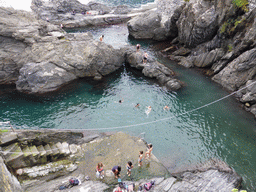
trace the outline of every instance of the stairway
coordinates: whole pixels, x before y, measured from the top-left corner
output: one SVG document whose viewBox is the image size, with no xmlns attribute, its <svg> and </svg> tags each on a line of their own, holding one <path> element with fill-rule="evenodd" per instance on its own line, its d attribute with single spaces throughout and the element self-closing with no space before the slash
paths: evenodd
<svg viewBox="0 0 256 192">
<path fill-rule="evenodd" d="M 20 147 L 18 143 L 13 143 L 7 146 L 3 146 L 2 149 L 2 153 L 6 164 L 14 169 L 22 168 L 27 167 L 31 167 L 36 165 L 48 163 L 46 162 L 51 161 L 56 161 L 70 154 L 70 151 L 69 144 L 66 142 L 61 143 L 59 142 L 55 144 L 51 143 L 44 145 L 35 146 L 35 145 L 30 146 L 26 145 L 27 146 L 21 146 Z"/>
</svg>

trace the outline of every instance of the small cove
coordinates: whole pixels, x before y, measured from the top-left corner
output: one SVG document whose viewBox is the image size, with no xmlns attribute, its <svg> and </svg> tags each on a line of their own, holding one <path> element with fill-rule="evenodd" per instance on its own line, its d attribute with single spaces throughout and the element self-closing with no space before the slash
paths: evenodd
<svg viewBox="0 0 256 192">
<path fill-rule="evenodd" d="M 186 87 L 177 92 L 167 92 L 156 84 L 153 80 L 143 77 L 140 71 L 124 67 L 107 77 L 103 81 L 97 82 L 86 79 L 73 82 L 64 90 L 51 96 L 39 97 L 20 94 L 16 92 L 0 95 L 1 114 L 0 121 L 11 121 L 14 127 L 21 128 L 37 127 L 42 128 L 71 129 L 95 129 L 121 127 L 117 129 L 104 129 L 100 131 L 122 131 L 137 136 L 145 131 L 145 140 L 154 144 L 153 152 L 172 173 L 212 158 L 218 158 L 226 162 L 238 172 L 244 179 L 246 188 L 250 191 L 255 190 L 256 158 L 256 151 L 255 140 L 256 136 L 255 119 L 239 107 L 239 103 L 234 98 L 230 97 L 215 104 L 190 113 L 185 113 L 230 94 L 206 77 L 192 69 L 186 69 L 163 57 L 156 51 L 150 42 L 129 40 L 126 25 L 115 25 L 89 29 L 97 40 L 101 33 L 105 35 L 104 42 L 113 45 L 116 49 L 130 43 L 135 46 L 138 42 L 142 45 L 142 49 L 147 51 L 151 57 L 155 57 L 161 62 L 170 67 L 176 72 L 179 79 L 185 82 Z M 145 110 L 148 105 L 152 106 L 152 112 L 147 116 Z M 169 111 L 162 109 L 166 104 L 170 107 Z M 89 31 L 87 29 L 80 29 L 75 32 Z M 119 99 L 125 100 L 122 104 L 118 103 Z M 140 108 L 133 107 L 140 102 Z"/>
</svg>

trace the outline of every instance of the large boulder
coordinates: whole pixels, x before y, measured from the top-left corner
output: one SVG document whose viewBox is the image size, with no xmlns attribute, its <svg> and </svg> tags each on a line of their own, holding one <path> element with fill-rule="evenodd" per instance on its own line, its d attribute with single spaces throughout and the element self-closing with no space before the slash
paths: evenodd
<svg viewBox="0 0 256 192">
<path fill-rule="evenodd" d="M 158 1 L 157 4 L 157 9 L 158 10 L 154 11 L 151 10 L 130 20 L 127 24 L 129 32 L 130 35 L 136 39 L 151 39 L 161 41 L 165 40 L 169 38 L 173 38 L 177 36 L 178 30 L 177 26 L 176 25 L 176 21 L 178 20 L 185 5 L 183 2 L 171 1 L 165 2 L 167 1 Z"/>
<path fill-rule="evenodd" d="M 136 39 L 153 39 L 155 35 L 155 30 L 160 30 L 161 26 L 160 23 L 161 19 L 159 14 L 155 11 L 149 11 L 136 17 L 130 20 L 127 24 L 129 32 L 129 36 L 130 35 Z"/>
<path fill-rule="evenodd" d="M 91 77 L 98 80 L 121 67 L 124 61 L 123 55 L 117 50 L 103 42 L 94 40 L 91 33 L 78 34 L 68 34 L 59 27 L 48 22 L 37 20 L 33 14 L 23 11 L 18 11 L 11 9 L 0 9 L 1 22 L 0 39 L 0 84 L 12 84 L 16 82 L 17 90 L 28 93 L 44 93 L 49 91 L 53 91 L 59 88 L 63 85 L 75 79 L 83 77 Z"/>
<path fill-rule="evenodd" d="M 131 67 L 136 68 L 142 71 L 143 74 L 147 77 L 153 78 L 158 80 L 159 84 L 167 88 L 168 90 L 175 91 L 183 87 L 183 83 L 177 79 L 175 77 L 175 73 L 170 69 L 152 58 L 149 58 L 147 62 L 143 64 L 143 52 L 139 51 L 135 52 L 130 49 L 126 49 L 125 52 L 126 63 L 128 63 Z"/>
<path fill-rule="evenodd" d="M 87 34 L 73 34 L 67 35 L 64 39 L 60 40 L 57 38 L 50 38 L 51 41 L 45 41 L 33 44 L 31 48 L 29 58 L 34 63 L 26 63 L 20 70 L 19 80 L 16 82 L 16 86 L 19 91 L 30 93 L 43 93 L 56 90 L 63 85 L 75 79 L 83 77 L 92 77 L 96 79 L 100 79 L 105 76 L 113 72 L 122 66 L 124 60 L 121 54 L 111 46 L 108 45 L 103 42 L 93 40 L 91 33 Z"/>
</svg>

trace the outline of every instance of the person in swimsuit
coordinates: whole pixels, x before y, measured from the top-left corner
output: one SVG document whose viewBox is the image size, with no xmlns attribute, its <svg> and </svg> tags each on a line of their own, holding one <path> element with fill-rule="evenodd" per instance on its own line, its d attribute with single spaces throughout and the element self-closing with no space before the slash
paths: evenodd
<svg viewBox="0 0 256 192">
<path fill-rule="evenodd" d="M 121 167 L 122 166 L 114 166 L 112 169 L 113 174 L 114 172 L 115 178 L 116 178 L 120 177 Z"/>
<path fill-rule="evenodd" d="M 143 63 L 147 63 L 148 54 L 145 52 L 144 51 L 143 58 Z"/>
<path fill-rule="evenodd" d="M 127 175 L 130 176 L 131 175 L 131 171 L 133 167 L 132 162 L 130 161 L 128 161 L 127 166 Z"/>
<path fill-rule="evenodd" d="M 142 166 L 143 156 L 143 151 L 139 151 L 139 157 L 138 162 L 138 166 Z"/>
<path fill-rule="evenodd" d="M 139 52 L 140 46 L 140 44 L 137 44 L 136 47 L 136 52 Z"/>
<path fill-rule="evenodd" d="M 97 170 L 100 174 L 100 178 L 103 179 L 104 177 L 104 171 L 103 167 L 104 167 L 103 163 L 98 163 L 96 167 L 96 172 Z"/>
<path fill-rule="evenodd" d="M 134 106 L 137 108 L 139 108 L 140 104 L 138 102 L 137 105 Z"/>
<path fill-rule="evenodd" d="M 99 39 L 101 41 L 103 41 L 104 35 L 101 35 Z"/>
<path fill-rule="evenodd" d="M 149 159 L 150 159 L 153 148 L 153 145 L 152 144 L 148 144 L 148 148 L 146 153 L 145 154 L 145 158 L 149 157 Z"/>
<path fill-rule="evenodd" d="M 169 110 L 169 107 L 167 105 L 162 109 L 166 110 Z"/>
</svg>

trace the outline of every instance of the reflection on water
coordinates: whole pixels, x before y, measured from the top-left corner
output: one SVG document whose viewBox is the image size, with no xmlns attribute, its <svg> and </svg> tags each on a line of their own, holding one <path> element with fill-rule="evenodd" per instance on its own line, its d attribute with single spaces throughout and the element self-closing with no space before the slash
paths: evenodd
<svg viewBox="0 0 256 192">
<path fill-rule="evenodd" d="M 174 69 L 179 79 L 185 82 L 187 86 L 178 92 L 169 92 L 161 88 L 153 81 L 142 76 L 141 72 L 128 68 L 123 68 L 107 77 L 102 81 L 96 82 L 86 79 L 75 82 L 63 91 L 57 94 L 42 98 L 14 93 L 2 95 L 0 101 L 0 121 L 11 121 L 15 127 L 33 127 L 65 129 L 98 129 L 102 131 L 123 131 L 136 136 L 143 132 L 146 132 L 145 139 L 154 145 L 153 153 L 161 160 L 172 173 L 197 163 L 213 158 L 218 158 L 225 161 L 242 176 L 249 191 L 254 191 L 256 181 L 255 176 L 256 172 L 255 119 L 239 107 L 237 101 L 233 98 L 228 98 L 210 106 L 189 113 L 188 112 L 227 95 L 228 94 L 210 80 L 191 69 L 185 69 L 163 58 L 149 46 L 141 45 L 152 56 L 157 56 L 159 61 Z M 108 34 L 105 41 L 115 43 L 115 33 L 124 33 L 120 38 L 119 46 L 126 43 L 133 44 L 132 40 L 128 40 L 127 29 L 122 25 L 114 26 L 91 30 L 95 38 L 103 33 Z M 151 112 L 147 115 L 145 111 L 147 106 L 152 106 Z M 162 110 L 165 105 L 169 106 L 170 110 Z M 134 107 L 137 103 L 141 103 L 139 108 Z M 104 129 L 114 127 L 116 129 Z M 122 103 L 117 102 L 122 99 Z"/>
</svg>

